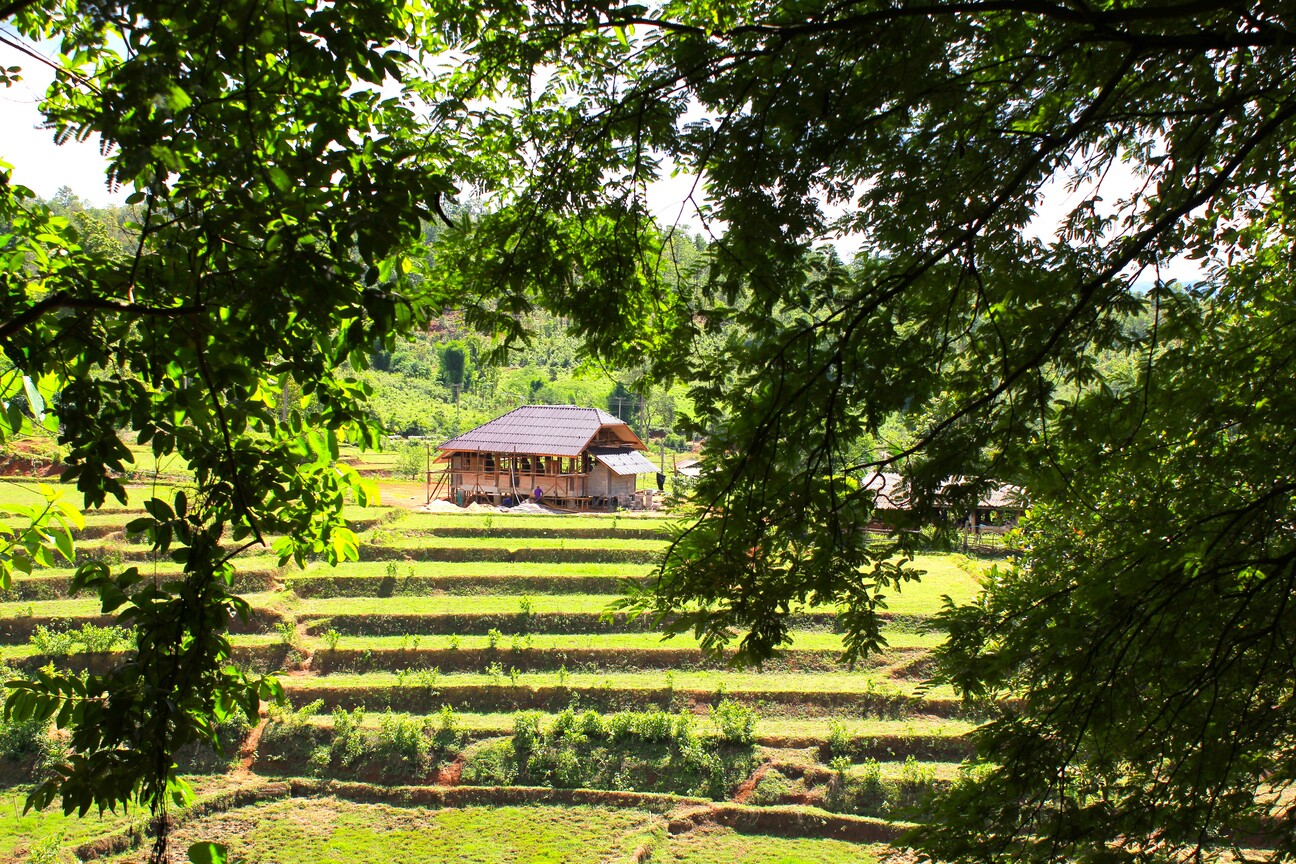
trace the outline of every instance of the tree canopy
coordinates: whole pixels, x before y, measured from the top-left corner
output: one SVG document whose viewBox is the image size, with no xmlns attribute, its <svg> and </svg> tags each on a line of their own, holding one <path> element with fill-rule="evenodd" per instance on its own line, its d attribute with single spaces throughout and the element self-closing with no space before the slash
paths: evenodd
<svg viewBox="0 0 1296 864">
<path fill-rule="evenodd" d="M 992 481 L 1022 482 L 1034 501 L 1021 557 L 998 569 L 981 604 L 947 614 L 952 634 L 941 673 L 970 697 L 1013 697 L 976 739 L 987 770 L 972 777 L 918 840 L 939 856 L 965 860 L 1190 857 L 1257 841 L 1277 857 L 1291 853 L 1292 673 L 1293 503 L 1288 250 L 1293 116 L 1291 11 L 1282 6 L 1226 3 L 677 3 L 651 7 L 523 7 L 464 16 L 458 34 L 500 66 L 533 70 L 510 92 L 523 108 L 495 121 L 538 142 L 526 171 L 506 178 L 515 193 L 464 244 L 499 251 L 463 264 L 481 283 L 552 290 L 549 224 L 632 226 L 647 218 L 650 181 L 677 167 L 699 178 L 692 203 L 714 239 L 703 288 L 692 296 L 650 280 L 636 331 L 667 335 L 663 349 L 644 340 L 654 374 L 694 381 L 695 423 L 711 431 L 696 523 L 683 531 L 639 606 L 717 646 L 737 637 L 744 655 L 758 660 L 783 642 L 795 603 L 840 603 L 852 656 L 879 646 L 878 612 L 910 575 L 902 560 L 913 534 L 879 545 L 861 531 L 874 515 L 871 473 L 889 467 L 906 475 L 915 524 L 941 506 L 967 505 Z M 624 282 L 574 279 L 560 284 L 569 313 L 598 334 L 616 330 Z M 860 457 L 858 444 L 902 411 L 914 428 L 906 445 Z M 847 236 L 863 253 L 847 267 L 813 250 L 817 242 Z M 1189 259 L 1201 268 L 1192 285 L 1162 278 L 1162 268 Z M 1043 215 L 1065 200 L 1055 226 Z"/>
<path fill-rule="evenodd" d="M 272 538 L 281 558 L 355 558 L 355 537 L 340 518 L 345 492 L 364 502 L 370 492 L 353 471 L 335 462 L 341 438 L 372 445 L 379 432 L 363 408 L 364 388 L 349 370 L 379 345 L 425 320 L 437 303 L 413 278 L 423 261 L 422 226 L 451 187 L 438 149 L 414 137 L 415 118 L 402 98 L 383 95 L 380 85 L 416 62 L 404 45 L 420 22 L 390 3 L 223 5 L 21 2 L 4 5 L 0 17 L 28 38 L 58 40 L 63 56 L 43 109 L 59 140 L 99 133 L 109 153 L 109 182 L 131 189 L 133 248 L 126 253 L 87 239 L 76 225 L 0 174 L 0 271 L 5 281 L 0 318 L 4 355 L 5 439 L 45 419 L 68 451 L 66 474 L 92 507 L 126 494 L 117 476 L 130 456 L 121 439 L 128 433 L 160 455 L 179 454 L 192 468 L 198 493 L 145 501 L 150 516 L 129 526 L 186 567 L 183 578 L 164 582 L 133 566 L 116 573 L 97 563 L 80 568 L 72 586 L 98 590 L 104 609 L 138 630 L 138 649 L 129 661 L 105 675 L 43 674 L 11 692 L 6 712 L 54 719 L 72 732 L 70 763 L 31 796 L 38 807 L 59 796 L 66 811 L 114 807 L 139 798 L 157 809 L 186 796 L 171 755 L 192 740 L 214 740 L 216 722 L 239 708 L 255 718 L 259 699 L 279 695 L 274 680 L 246 676 L 229 663 L 228 622 L 249 609 L 230 589 L 237 552 Z M 308 397 L 279 409 L 290 380 Z M 26 394 L 31 416 L 19 409 L 16 394 Z"/>
<path fill-rule="evenodd" d="M 976 739 L 985 762 L 920 841 L 939 855 L 967 860 L 1185 857 L 1263 838 L 1278 858 L 1296 849 L 1291 817 L 1293 516 L 1290 225 L 1285 215 L 1293 169 L 1292 11 L 1281 3 L 984 1 L 951 4 L 675 1 L 652 7 L 603 3 L 94 3 L 15 0 L 0 11 L 27 38 L 60 38 L 66 59 L 44 110 L 61 137 L 101 133 L 141 215 L 135 254 L 111 255 L 9 183 L 1 196 L 5 398 L 24 392 L 48 408 L 71 452 L 72 477 L 91 505 L 116 492 L 125 429 L 195 465 L 200 500 L 151 503 L 150 535 L 188 560 L 182 583 L 125 595 L 136 574 L 84 568 L 82 579 L 153 635 L 130 666 L 106 679 L 37 681 L 9 702 L 70 724 L 80 761 L 42 794 L 81 808 L 175 785 L 165 753 L 210 729 L 210 717 L 273 689 L 223 671 L 222 617 L 240 606 L 228 591 L 228 547 L 278 532 L 284 556 L 353 551 L 339 517 L 342 488 L 356 484 L 327 459 L 339 434 L 373 440 L 348 364 L 446 305 L 463 306 L 466 321 L 516 344 L 535 305 L 565 316 L 592 356 L 692 385 L 693 426 L 710 434 L 695 522 L 681 533 L 639 606 L 718 646 L 734 637 L 752 660 L 778 648 L 796 603 L 841 603 L 851 657 L 880 647 L 879 611 L 908 578 L 912 533 L 872 542 L 872 473 L 890 467 L 905 473 L 914 525 L 1004 479 L 1026 484 L 1034 501 L 1021 556 L 1000 569 L 976 607 L 950 611 L 943 673 L 970 697 L 1014 695 Z M 698 179 L 690 202 L 713 242 L 685 274 L 649 202 L 653 182 L 677 169 Z M 472 188 L 489 206 L 441 232 L 429 259 L 421 226 L 457 188 Z M 905 446 L 859 455 L 898 412 L 914 427 Z M 288 376 L 320 405 L 317 417 L 274 410 Z M 1161 279 L 1160 267 L 1185 258 L 1201 263 L 1199 283 Z M 846 237 L 862 254 L 847 264 L 816 245 Z M 1057 189 L 1065 204 L 1057 225 L 1036 222 Z M 104 715 L 93 697 L 128 692 Z M 166 694 L 178 714 L 147 713 Z M 6 435 L 28 422 L 11 407 Z"/>
</svg>

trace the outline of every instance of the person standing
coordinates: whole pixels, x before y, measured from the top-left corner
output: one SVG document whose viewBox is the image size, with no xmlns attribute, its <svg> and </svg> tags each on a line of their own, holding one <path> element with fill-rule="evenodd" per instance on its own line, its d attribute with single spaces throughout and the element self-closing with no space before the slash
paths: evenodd
<svg viewBox="0 0 1296 864">
<path fill-rule="evenodd" d="M 533 499 L 536 504 L 540 504 L 542 500 L 543 492 L 542 488 L 538 485 L 533 489 Z"/>
</svg>

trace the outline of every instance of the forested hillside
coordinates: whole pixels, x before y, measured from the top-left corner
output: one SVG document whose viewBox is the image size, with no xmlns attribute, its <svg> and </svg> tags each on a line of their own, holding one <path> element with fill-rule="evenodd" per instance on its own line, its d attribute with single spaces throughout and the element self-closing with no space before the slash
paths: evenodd
<svg viewBox="0 0 1296 864">
<path fill-rule="evenodd" d="M 530 343 L 501 354 L 498 341 L 466 325 L 462 312 L 450 313 L 433 320 L 425 331 L 397 342 L 390 350 L 376 345 L 367 368 L 356 373 L 372 388 L 370 403 L 374 414 L 390 435 L 443 440 L 523 404 L 570 404 L 602 408 L 625 419 L 641 437 L 665 438 L 667 448 L 683 449 L 690 439 L 676 423 L 690 407 L 684 383 L 667 388 L 646 385 L 642 370 L 609 368 L 589 361 L 580 351 L 580 341 L 568 332 L 565 320 L 536 308 L 525 313 L 525 329 L 533 335 Z M 65 187 L 46 203 L 69 222 L 85 246 L 132 255 L 140 214 L 131 206 L 94 206 Z M 701 238 L 681 243 L 678 258 L 693 266 L 706 247 Z M 458 218 L 470 218 L 473 207 L 456 207 L 453 211 Z M 440 230 L 431 224 L 426 231 L 433 240 Z M 300 389 L 289 386 L 289 394 L 300 397 Z"/>
</svg>

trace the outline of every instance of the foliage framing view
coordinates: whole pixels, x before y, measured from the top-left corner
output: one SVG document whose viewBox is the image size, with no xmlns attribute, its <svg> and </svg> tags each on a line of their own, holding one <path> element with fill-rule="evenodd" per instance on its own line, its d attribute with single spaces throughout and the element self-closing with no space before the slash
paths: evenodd
<svg viewBox="0 0 1296 864">
<path fill-rule="evenodd" d="M 99 133 L 112 148 L 112 180 L 133 187 L 143 214 L 137 255 L 103 255 L 12 184 L 3 188 L 7 436 L 26 423 L 16 396 L 57 426 L 88 504 L 117 491 L 121 429 L 186 456 L 200 481 L 197 500 L 154 503 L 151 536 L 186 556 L 183 583 L 125 594 L 138 575 L 85 568 L 82 579 L 149 636 L 132 664 L 100 680 L 43 679 L 15 692 L 8 710 L 59 716 L 80 754 L 62 781 L 37 793 L 78 809 L 175 791 L 169 756 L 237 702 L 252 706 L 274 689 L 223 670 L 231 546 L 279 533 L 283 556 L 354 553 L 338 514 L 344 488 L 365 491 L 330 465 L 338 437 L 375 438 L 347 366 L 448 306 L 510 343 L 524 340 L 523 315 L 537 305 L 568 318 L 592 356 L 691 384 L 696 426 L 712 431 L 696 523 L 678 538 L 651 593 L 632 601 L 717 645 L 737 634 L 751 659 L 777 648 L 793 604 L 843 602 L 852 654 L 878 644 L 877 596 L 910 576 L 895 557 L 913 541 L 868 544 L 874 470 L 903 468 L 915 520 L 994 479 L 1025 482 L 1033 498 L 1023 557 L 997 575 L 980 604 L 950 611 L 942 673 L 971 697 L 1016 695 L 977 737 L 986 768 L 951 796 L 946 814 L 916 840 L 942 859 L 1180 858 L 1263 841 L 1275 859 L 1293 853 L 1293 549 L 1292 232 L 1285 214 L 1293 168 L 1292 12 L 1281 4 L 972 2 L 937 6 L 874 3 L 468 4 L 63 4 L 17 0 L 0 17 L 29 39 L 61 39 L 66 61 L 44 110 L 61 137 Z M 651 181 L 677 166 L 699 179 L 692 201 L 714 241 L 699 271 L 680 274 L 645 199 Z M 432 260 L 421 247 L 424 225 L 456 189 L 472 189 L 491 206 L 445 230 Z M 857 443 L 899 411 L 916 419 L 910 446 L 862 456 Z M 1027 226 L 1058 178 L 1074 189 L 1057 235 L 1040 240 Z M 864 254 L 850 267 L 811 247 L 832 234 L 858 239 Z M 1205 273 L 1194 287 L 1160 280 L 1158 266 L 1187 256 Z M 315 417 L 279 402 L 289 378 L 320 407 Z M 1117 194 L 1097 182 L 1119 170 L 1135 179 Z"/>
</svg>

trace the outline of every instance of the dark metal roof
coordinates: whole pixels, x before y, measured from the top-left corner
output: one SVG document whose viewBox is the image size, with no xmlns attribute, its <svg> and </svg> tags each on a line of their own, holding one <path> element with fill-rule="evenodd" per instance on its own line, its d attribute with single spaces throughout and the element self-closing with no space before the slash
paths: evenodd
<svg viewBox="0 0 1296 864">
<path fill-rule="evenodd" d="M 864 487 L 876 492 L 876 507 L 883 510 L 893 510 L 906 509 L 908 505 L 908 495 L 907 484 L 899 474 L 889 473 L 876 473 L 866 477 L 863 483 Z M 996 485 L 985 491 L 978 499 L 978 507 L 985 508 L 1020 510 L 1025 508 L 1025 491 L 1020 487 L 1012 485 Z M 963 481 L 959 478 L 952 478 L 941 485 L 936 495 L 940 496 Z"/>
<path fill-rule="evenodd" d="M 520 407 L 442 444 L 439 450 L 526 454 L 574 457 L 583 451 L 602 427 L 615 426 L 630 448 L 643 449 L 643 445 L 622 420 L 600 409 L 565 405 L 533 405 Z"/>
<path fill-rule="evenodd" d="M 591 448 L 591 453 L 601 463 L 605 465 L 614 473 L 620 476 L 643 474 L 656 474 L 660 469 L 650 461 L 637 450 L 629 449 Z"/>
</svg>

